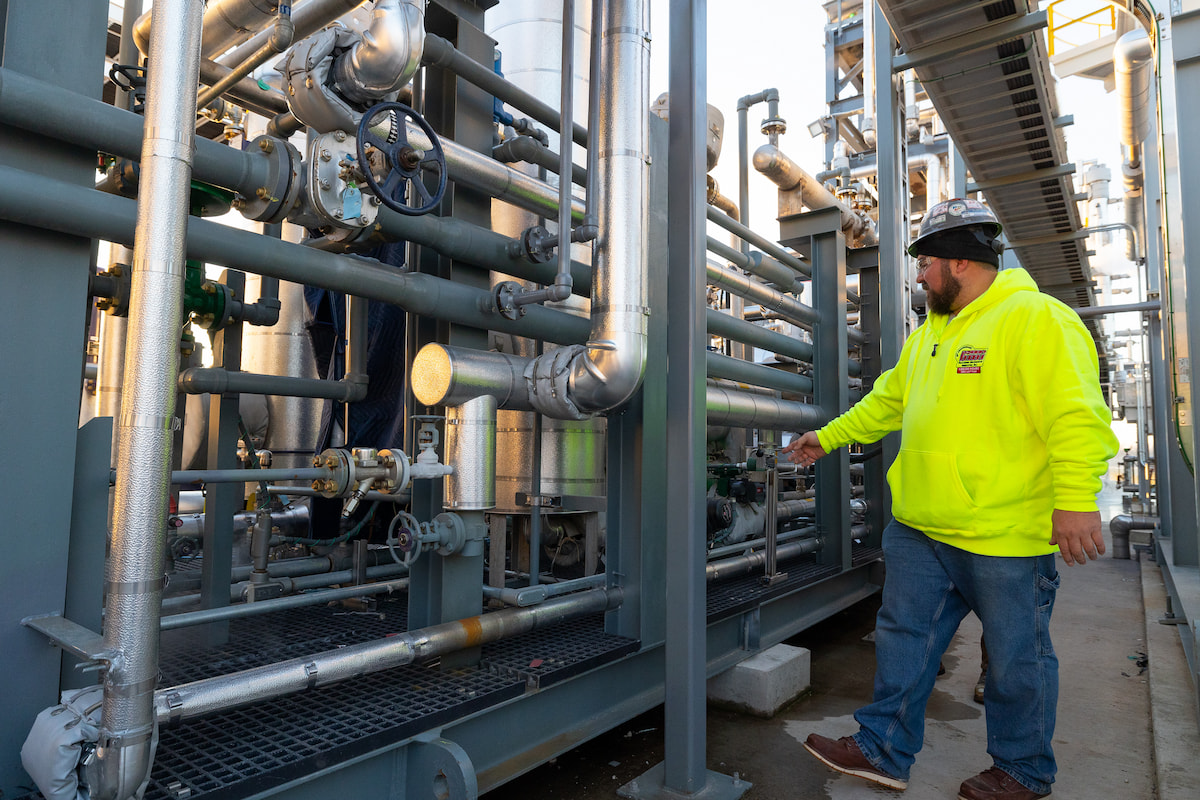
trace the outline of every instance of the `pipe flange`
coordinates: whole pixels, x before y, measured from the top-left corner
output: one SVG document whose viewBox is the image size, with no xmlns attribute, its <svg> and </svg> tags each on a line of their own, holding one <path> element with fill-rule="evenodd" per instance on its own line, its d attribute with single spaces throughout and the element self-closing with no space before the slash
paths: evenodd
<svg viewBox="0 0 1200 800">
<path fill-rule="evenodd" d="M 518 283 L 513 281 L 505 281 L 496 285 L 493 290 L 494 309 L 504 318 L 513 321 L 518 320 L 527 313 L 524 305 L 518 304 L 517 299 L 524 291 L 523 287 Z"/>
<path fill-rule="evenodd" d="M 387 470 L 387 477 L 376 480 L 376 488 L 385 493 L 392 494 L 403 490 L 408 487 L 411 481 L 411 469 L 409 459 L 403 451 L 383 449 L 378 452 L 378 460 Z"/>
<path fill-rule="evenodd" d="M 233 205 L 248 219 L 271 224 L 281 223 L 296 205 L 301 189 L 300 171 L 303 161 L 298 149 L 286 141 L 262 134 L 251 142 L 249 151 L 267 159 L 268 164 L 265 185 L 256 188 L 253 195 L 238 194 Z"/>
<path fill-rule="evenodd" d="M 459 514 L 444 512 L 435 517 L 431 524 L 438 543 L 436 551 L 439 555 L 449 556 L 461 551 L 466 543 L 466 526 Z"/>
<path fill-rule="evenodd" d="M 109 278 L 115 282 L 116 291 L 113 297 L 96 297 L 96 308 L 113 316 L 124 317 L 128 316 L 131 282 L 129 266 L 119 263 L 115 263 L 106 271 L 101 271 L 98 276 Z"/>
<path fill-rule="evenodd" d="M 353 463 L 348 451 L 338 448 L 328 448 L 314 459 L 314 466 L 324 467 L 332 471 L 326 479 L 318 479 L 313 482 L 312 488 L 328 499 L 345 495 L 350 489 L 353 484 Z"/>
</svg>

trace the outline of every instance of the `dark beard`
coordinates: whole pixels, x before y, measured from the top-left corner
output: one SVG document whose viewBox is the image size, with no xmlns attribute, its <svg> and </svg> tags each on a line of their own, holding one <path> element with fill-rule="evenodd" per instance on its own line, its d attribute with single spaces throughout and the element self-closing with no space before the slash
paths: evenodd
<svg viewBox="0 0 1200 800">
<path fill-rule="evenodd" d="M 941 274 L 943 286 L 943 290 L 939 292 L 935 291 L 926 283 L 927 312 L 935 314 L 948 315 L 954 312 L 953 305 L 960 293 L 962 288 L 961 282 L 953 276 L 948 263 L 943 262 L 941 269 Z"/>
</svg>

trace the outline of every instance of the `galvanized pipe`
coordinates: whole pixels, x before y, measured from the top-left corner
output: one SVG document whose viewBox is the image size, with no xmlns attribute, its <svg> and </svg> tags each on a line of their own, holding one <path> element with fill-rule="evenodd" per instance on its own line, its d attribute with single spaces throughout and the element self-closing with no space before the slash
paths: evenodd
<svg viewBox="0 0 1200 800">
<path fill-rule="evenodd" d="M 161 619 L 160 630 L 170 630 L 218 621 L 255 616 L 276 611 L 320 604 L 345 599 L 404 590 L 408 588 L 409 578 L 403 578 L 384 582 L 333 589 L 320 590 L 294 596 L 171 615 Z"/>
<path fill-rule="evenodd" d="M 188 257 L 270 277 L 328 288 L 394 304 L 418 314 L 486 330 L 491 329 L 568 345 L 586 339 L 588 320 L 536 305 L 527 308 L 525 316 L 513 322 L 489 311 L 495 306 L 490 292 L 419 273 L 403 273 L 364 258 L 349 258 L 235 229 L 208 220 L 192 218 L 188 227 Z M 17 170 L 0 166 L 0 218 L 45 229 L 123 243 L 131 241 L 137 215 L 134 201 Z M 443 228 L 440 236 L 451 236 L 450 230 L 483 231 L 474 226 L 462 225 Z"/>
<path fill-rule="evenodd" d="M 294 41 L 299 42 L 363 4 L 367 0 L 303 0 L 294 4 L 292 18 L 295 28 Z M 259 32 L 218 59 L 219 63 L 227 65 L 240 63 L 264 44 L 271 32 L 265 30 Z"/>
<path fill-rule="evenodd" d="M 459 405 L 446 408 L 446 463 L 454 467 L 454 472 L 445 478 L 445 495 L 444 508 L 456 511 L 479 511 L 495 507 L 496 461 L 496 425 L 497 399 L 489 394 L 480 394 Z"/>
<path fill-rule="evenodd" d="M 427 34 L 422 60 L 426 65 L 438 67 L 450 71 L 470 83 L 488 92 L 502 101 L 520 110 L 555 131 L 559 132 L 560 114 L 557 110 L 499 76 L 491 67 L 479 63 L 458 51 L 452 43 L 435 34 Z M 577 145 L 588 146 L 588 133 L 581 125 L 573 124 L 571 138 Z"/>
<path fill-rule="evenodd" d="M 711 262 L 706 262 L 706 273 L 708 282 L 712 285 L 727 291 L 777 314 L 795 324 L 805 327 L 810 327 L 819 320 L 819 314 L 815 309 L 802 303 L 796 298 L 765 285 L 752 276 Z"/>
<path fill-rule="evenodd" d="M 88 768 L 89 784 L 98 800 L 123 800 L 134 795 L 150 769 L 154 727 L 153 690 L 158 674 L 159 615 L 162 596 L 169 472 L 174 425 L 185 263 L 195 104 L 203 3 L 191 1 L 162 4 L 151 40 L 151 61 L 155 66 L 147 87 L 145 136 L 140 154 L 142 191 L 137 206 L 123 409 L 118 424 L 118 459 L 112 536 L 107 564 L 104 646 L 113 655 L 106 668 L 103 704 L 95 759 Z"/>
<path fill-rule="evenodd" d="M 746 575 L 766 566 L 768 554 L 766 550 L 760 550 L 737 557 L 708 563 L 706 567 L 706 580 L 713 581 Z M 823 539 L 814 537 L 786 543 L 778 546 L 775 552 L 776 558 L 781 560 L 819 551 L 823 544 Z"/>
<path fill-rule="evenodd" d="M 231 69 L 226 75 L 198 95 L 197 108 L 202 109 L 233 87 L 255 69 L 276 55 L 285 52 L 293 42 L 294 28 L 290 15 L 290 8 L 285 5 L 278 5 L 279 12 L 275 18 L 272 34 L 264 44 L 248 58 Z"/>
<path fill-rule="evenodd" d="M 493 158 L 504 163 L 521 161 L 542 167 L 557 175 L 560 168 L 560 156 L 554 153 L 531 136 L 520 135 L 507 139 L 492 149 Z M 588 173 L 585 167 L 571 164 L 571 182 L 580 186 L 586 186 Z"/>
<path fill-rule="evenodd" d="M 828 422 L 831 416 L 817 406 L 770 397 L 755 393 L 734 391 L 709 385 L 706 389 L 706 407 L 708 424 L 750 428 L 799 431 L 816 430 Z"/>
<path fill-rule="evenodd" d="M 279 583 L 285 593 L 298 593 L 327 587 L 332 585 L 352 583 L 359 579 L 353 568 L 334 571 L 316 572 L 296 577 L 283 576 L 271 571 L 271 581 Z M 407 566 L 393 562 L 388 555 L 386 562 L 366 567 L 366 579 L 373 581 L 391 579 L 408 574 Z M 235 575 L 240 574 L 243 579 L 230 585 L 230 603 L 244 602 L 249 584 L 250 566 L 243 566 L 234 570 Z M 164 601 L 164 609 L 172 610 L 187 608 L 200 602 L 200 594 L 174 596 Z M 381 551 L 367 551 L 372 554 Z M 276 566 L 273 561 L 270 566 Z"/>
<path fill-rule="evenodd" d="M 391 494 L 373 490 L 365 493 L 363 500 L 377 502 L 386 502 L 394 504 L 408 504 L 411 500 L 411 493 L 407 490 Z M 268 494 L 272 495 L 306 497 L 319 496 L 325 496 L 322 492 L 301 486 L 278 486 L 268 485 L 267 490 Z"/>
<path fill-rule="evenodd" d="M 765 538 L 757 538 L 715 548 L 708 551 L 707 559 L 713 561 L 733 555 L 741 555 L 754 548 L 764 546 L 766 542 Z M 782 532 L 777 535 L 777 543 L 782 544 L 792 540 L 814 536 L 819 531 L 814 525 L 789 531 Z"/>
<path fill-rule="evenodd" d="M 554 599 L 530 608 L 501 610 L 463 620 L 446 623 L 377 640 L 160 690 L 155 694 L 155 711 L 160 724 L 243 706 L 409 664 L 417 660 L 443 655 L 512 637 L 567 620 L 607 611 L 620 604 L 620 589 L 596 589 Z"/>
<path fill-rule="evenodd" d="M 773 144 L 762 145 L 753 155 L 754 168 L 783 190 L 799 192 L 803 204 L 810 209 L 837 208 L 841 214 L 842 230 L 850 244 L 875 243 L 874 223 L 864 215 L 855 211 L 839 200 L 811 175 Z"/>
<path fill-rule="evenodd" d="M 1153 312 L 1161 309 L 1161 300 L 1151 300 L 1137 303 L 1119 305 L 1077 308 L 1072 308 L 1082 319 L 1128 312 Z"/>
</svg>

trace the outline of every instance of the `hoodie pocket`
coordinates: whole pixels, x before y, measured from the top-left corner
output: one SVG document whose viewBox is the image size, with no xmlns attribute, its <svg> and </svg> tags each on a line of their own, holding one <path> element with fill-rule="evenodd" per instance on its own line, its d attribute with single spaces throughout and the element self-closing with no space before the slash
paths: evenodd
<svg viewBox="0 0 1200 800">
<path fill-rule="evenodd" d="M 896 518 L 919 529 L 946 530 L 958 530 L 969 529 L 978 508 L 965 488 L 953 454 L 902 449 L 888 479 L 893 495 L 893 511 Z"/>
</svg>

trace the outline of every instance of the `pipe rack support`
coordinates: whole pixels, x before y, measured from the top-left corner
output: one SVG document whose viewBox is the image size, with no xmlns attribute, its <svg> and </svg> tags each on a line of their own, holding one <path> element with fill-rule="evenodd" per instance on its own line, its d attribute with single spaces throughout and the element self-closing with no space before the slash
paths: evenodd
<svg viewBox="0 0 1200 800">
<path fill-rule="evenodd" d="M 160 690 L 154 696 L 158 722 L 165 723 L 238 707 L 279 697 L 411 663 L 418 659 L 430 658 L 512 637 L 567 620 L 611 610 L 621 603 L 621 589 L 591 590 L 551 600 L 529 608 L 505 609 L 467 619 L 442 624 L 381 639 Z"/>
</svg>

